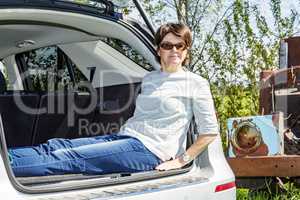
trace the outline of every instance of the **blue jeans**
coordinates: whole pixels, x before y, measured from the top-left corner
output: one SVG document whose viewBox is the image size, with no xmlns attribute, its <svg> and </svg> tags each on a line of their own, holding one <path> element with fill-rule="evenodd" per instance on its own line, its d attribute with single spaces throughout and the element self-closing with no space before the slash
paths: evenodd
<svg viewBox="0 0 300 200">
<path fill-rule="evenodd" d="M 55 175 L 72 173 L 95 174 L 119 173 L 124 172 L 128 173 L 152 170 L 162 162 L 162 161 L 145 147 L 139 140 L 129 136 L 113 134 L 111 135 L 99 136 L 86 138 L 70 139 L 62 139 L 56 138 L 48 140 L 47 142 L 38 146 L 22 147 L 13 148 L 9 149 L 9 153 L 12 169 L 15 175 L 19 177 L 32 176 Z"/>
</svg>

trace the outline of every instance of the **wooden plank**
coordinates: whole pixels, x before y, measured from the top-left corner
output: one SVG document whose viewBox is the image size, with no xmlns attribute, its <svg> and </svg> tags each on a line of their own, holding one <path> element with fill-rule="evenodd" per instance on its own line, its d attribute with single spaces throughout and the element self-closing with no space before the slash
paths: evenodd
<svg viewBox="0 0 300 200">
<path fill-rule="evenodd" d="M 289 177 L 293 177 L 300 176 L 300 156 L 294 155 L 286 155 L 282 156 L 265 156 L 255 157 L 233 158 L 226 158 L 233 171 L 236 177 L 255 177 L 260 176 Z"/>
</svg>

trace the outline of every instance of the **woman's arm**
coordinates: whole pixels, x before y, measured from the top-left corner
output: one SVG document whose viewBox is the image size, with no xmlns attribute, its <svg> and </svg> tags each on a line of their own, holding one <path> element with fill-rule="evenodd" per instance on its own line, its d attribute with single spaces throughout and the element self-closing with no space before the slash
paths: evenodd
<svg viewBox="0 0 300 200">
<path fill-rule="evenodd" d="M 209 144 L 217 137 L 217 134 L 200 134 L 196 141 L 190 146 L 184 154 L 173 160 L 164 162 L 156 167 L 157 170 L 168 170 L 180 168 L 184 166 L 189 163 L 195 158 L 202 152 L 206 149 Z"/>
<path fill-rule="evenodd" d="M 192 107 L 193 113 L 197 127 L 197 131 L 199 134 L 199 136 L 195 142 L 195 143 L 190 146 L 184 154 L 173 160 L 164 162 L 156 167 L 156 169 L 161 170 L 166 170 L 180 168 L 192 161 L 195 158 L 204 150 L 205 150 L 210 143 L 216 138 L 219 132 L 219 128 L 215 112 L 214 104 L 211 93 L 209 85 L 207 81 L 203 79 L 198 79 L 200 80 L 195 80 L 195 83 L 192 89 L 193 93 L 192 103 Z"/>
</svg>

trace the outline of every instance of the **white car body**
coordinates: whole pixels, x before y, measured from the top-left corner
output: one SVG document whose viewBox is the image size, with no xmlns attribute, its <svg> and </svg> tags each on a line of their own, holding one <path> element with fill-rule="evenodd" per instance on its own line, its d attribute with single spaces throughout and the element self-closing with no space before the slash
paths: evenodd
<svg viewBox="0 0 300 200">
<path fill-rule="evenodd" d="M 0 43 L 0 57 L 5 64 L 10 90 L 24 90 L 24 86 L 16 60 L 16 54 L 51 45 L 57 45 L 72 61 L 86 77 L 91 76 L 87 66 L 95 66 L 96 72 L 91 84 L 95 88 L 119 85 L 129 83 L 139 83 L 149 71 L 143 68 L 103 42 L 97 37 L 111 37 L 124 41 L 138 51 L 155 69 L 159 69 L 159 65 L 156 60 L 152 50 L 144 43 L 152 44 L 138 29 L 130 25 L 126 21 L 121 19 L 113 21 L 100 17 L 77 12 L 70 12 L 53 8 L 15 7 L 9 6 L 5 8 L 0 6 Z M 67 180 L 51 183 L 24 185 L 14 176 L 9 165 L 4 139 L 1 136 L 0 177 L 0 193 L 6 200 L 27 199 L 79 199 L 140 199 L 149 200 L 155 199 L 190 200 L 194 199 L 217 200 L 231 200 L 236 199 L 235 177 L 226 160 L 223 151 L 220 137 L 211 143 L 208 147 L 193 163 L 186 171 L 156 172 L 154 177 L 152 172 L 131 174 L 131 176 L 98 178 L 75 180 Z M 15 46 L 17 41 L 33 40 L 34 44 L 20 48 Z M 106 72 L 110 72 L 111 76 L 105 80 Z M 5 131 L 1 122 L 1 135 Z M 197 135 L 193 135 L 195 141 Z M 170 175 L 162 175 L 167 172 Z M 83 32 L 77 30 L 85 30 Z"/>
</svg>

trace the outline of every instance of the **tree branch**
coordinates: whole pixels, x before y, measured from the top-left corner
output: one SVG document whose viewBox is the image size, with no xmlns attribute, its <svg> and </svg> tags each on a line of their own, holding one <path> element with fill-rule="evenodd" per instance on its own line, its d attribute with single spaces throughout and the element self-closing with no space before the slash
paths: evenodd
<svg viewBox="0 0 300 200">
<path fill-rule="evenodd" d="M 221 23 L 227 14 L 228 11 L 232 8 L 234 4 L 231 4 L 226 10 L 221 17 L 217 22 L 215 25 L 214 29 L 213 30 L 208 37 L 204 42 L 204 44 L 200 52 L 200 55 L 202 55 L 207 43 L 213 36 L 217 30 L 218 27 Z M 193 69 L 198 62 L 199 62 L 200 58 L 198 58 L 191 66 L 190 64 L 190 68 L 193 72 Z M 230 16 L 232 13 L 229 15 Z"/>
</svg>

